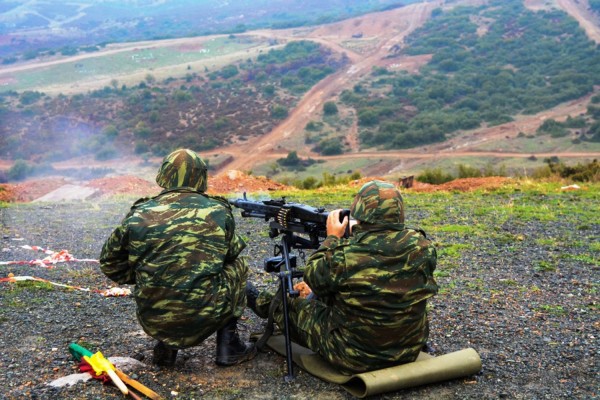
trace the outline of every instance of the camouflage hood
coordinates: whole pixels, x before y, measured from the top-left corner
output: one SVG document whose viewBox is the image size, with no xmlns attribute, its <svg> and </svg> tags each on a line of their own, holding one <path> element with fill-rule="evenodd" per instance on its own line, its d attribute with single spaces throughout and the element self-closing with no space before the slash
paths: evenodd
<svg viewBox="0 0 600 400">
<path fill-rule="evenodd" d="M 207 191 L 207 167 L 204 161 L 194 151 L 186 149 L 180 149 L 173 152 L 165 157 L 157 175 L 156 181 L 159 186 L 165 189 L 170 189 L 186 187 L 202 192 Z"/>
<path fill-rule="evenodd" d="M 403 201 L 401 195 L 394 185 L 390 183 L 375 180 L 364 184 L 357 194 L 351 207 L 351 216 L 356 219 L 364 223 L 381 225 L 400 224 L 404 225 L 404 216 Z"/>
</svg>

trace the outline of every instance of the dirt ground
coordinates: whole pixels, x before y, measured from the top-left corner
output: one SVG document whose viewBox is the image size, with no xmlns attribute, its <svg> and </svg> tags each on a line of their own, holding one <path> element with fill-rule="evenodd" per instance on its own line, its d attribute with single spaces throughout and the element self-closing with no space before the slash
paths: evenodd
<svg viewBox="0 0 600 400">
<path fill-rule="evenodd" d="M 483 364 L 481 372 L 463 378 L 372 396 L 371 400 L 459 399 L 463 400 L 598 399 L 599 337 L 597 240 L 600 235 L 600 225 L 593 209 L 597 209 L 598 193 L 546 191 L 493 191 L 477 197 L 458 190 L 484 184 L 497 184 L 497 178 L 456 180 L 440 187 L 457 188 L 442 196 L 413 196 L 407 204 L 411 222 L 427 221 L 427 232 L 438 244 L 439 293 L 428 302 L 431 346 L 437 356 L 470 347 L 477 351 Z M 94 380 L 59 387 L 50 384 L 80 372 L 67 348 L 73 341 L 109 357 L 119 356 L 137 361 L 128 374 L 167 399 L 349 400 L 354 398 L 338 385 L 327 383 L 296 367 L 297 378 L 291 383 L 285 382 L 286 359 L 268 350 L 247 363 L 227 368 L 215 366 L 215 334 L 200 345 L 182 350 L 174 368 L 160 368 L 151 363 L 154 340 L 143 332 L 136 318 L 136 305 L 132 296 L 105 297 L 95 292 L 115 286 L 99 270 L 97 260 L 103 243 L 130 207 L 130 199 L 118 198 L 95 201 L 14 204 L 0 209 L 0 264 L 0 279 L 29 276 L 88 289 L 92 292 L 21 282 L 4 281 L 0 286 L 0 399 L 78 399 L 126 399 L 113 385 L 103 385 Z M 275 289 L 278 279 L 263 270 L 264 258 L 272 255 L 274 240 L 267 235 L 268 225 L 260 218 L 244 218 L 236 211 L 236 229 L 249 240 L 245 253 L 251 273 L 249 278 L 259 289 Z M 65 249 L 79 260 L 46 269 L 27 261 L 44 253 L 32 251 L 31 245 L 54 250 Z M 263 330 L 263 321 L 247 309 L 239 326 L 242 338 Z M 332 200 L 327 209 L 344 206 Z"/>
<path fill-rule="evenodd" d="M 59 201 L 67 198 L 77 198 L 72 192 L 79 188 L 94 189 L 94 193 L 90 196 L 89 191 L 81 190 L 82 196 L 81 200 L 89 198 L 107 198 L 119 195 L 129 195 L 142 197 L 155 195 L 159 193 L 161 188 L 153 182 L 148 181 L 138 177 L 128 176 L 109 177 L 74 183 L 63 177 L 56 177 L 44 179 L 35 179 L 13 184 L 0 184 L 0 201 L 12 203 L 21 203 L 34 201 L 43 197 L 47 201 Z M 226 173 L 213 177 L 209 177 L 209 184 L 208 193 L 218 195 L 247 192 L 253 193 L 280 190 L 293 190 L 294 188 L 268 179 L 264 177 L 248 175 L 239 171 L 230 170 Z M 410 190 L 417 192 L 450 191 L 470 191 L 478 189 L 495 189 L 510 181 L 510 178 L 500 177 L 488 177 L 484 178 L 469 178 L 459 179 L 440 185 L 432 185 L 415 181 L 413 186 Z M 367 177 L 349 183 L 356 188 L 367 182 L 374 179 L 386 180 L 380 177 Z M 70 191 L 68 197 L 66 191 Z"/>
<path fill-rule="evenodd" d="M 82 182 L 72 182 L 63 177 L 55 177 L 40 179 L 34 179 L 14 184 L 0 184 L 0 201 L 15 203 L 30 202 L 43 197 L 47 200 L 56 201 L 67 198 L 77 198 L 73 193 L 79 189 L 82 194 L 82 200 L 88 198 L 104 198 L 119 195 L 129 195 L 142 197 L 156 195 L 162 190 L 157 184 L 135 176 L 126 176 L 108 177 Z M 232 193 L 268 191 L 290 189 L 286 186 L 263 177 L 252 176 L 239 171 L 233 170 L 215 177 L 209 177 L 208 193 L 218 195 Z M 90 196 L 90 190 L 80 190 L 92 188 L 96 191 Z"/>
</svg>

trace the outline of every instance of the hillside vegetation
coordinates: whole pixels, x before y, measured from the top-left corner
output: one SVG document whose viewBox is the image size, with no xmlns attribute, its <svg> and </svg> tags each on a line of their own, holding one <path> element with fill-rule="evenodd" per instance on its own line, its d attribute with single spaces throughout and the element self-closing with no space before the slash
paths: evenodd
<svg viewBox="0 0 600 400">
<path fill-rule="evenodd" d="M 457 131 L 474 129 L 486 125 L 496 125 L 510 121 L 518 114 L 532 114 L 593 92 L 594 86 L 600 83 L 600 51 L 585 35 L 576 22 L 559 10 L 531 12 L 517 0 L 490 1 L 488 7 L 460 7 L 447 11 L 437 10 L 429 22 L 409 37 L 405 46 L 389 56 L 433 54 L 430 62 L 416 75 L 401 72 L 395 73 L 383 68 L 375 69 L 370 79 L 341 94 L 341 102 L 356 109 L 359 122 L 361 143 L 362 147 L 407 148 L 445 140 Z M 579 119 L 567 128 L 581 128 L 595 124 L 597 113 L 594 106 L 587 117 Z M 600 141 L 600 136 L 595 128 L 586 135 L 580 135 L 579 140 Z"/>
<path fill-rule="evenodd" d="M 90 154 L 100 161 L 132 153 L 153 156 L 162 156 L 179 147 L 188 147 L 198 150 L 206 150 L 268 132 L 280 120 L 286 117 L 288 111 L 302 94 L 320 80 L 344 64 L 344 58 L 313 42 L 298 41 L 262 54 L 255 60 L 250 59 L 213 71 L 201 73 L 191 72 L 183 79 L 169 78 L 159 83 L 150 73 L 139 85 L 128 87 L 115 80 L 112 85 L 86 94 L 51 97 L 35 91 L 3 93 L 4 106 L 0 107 L 3 123 L 0 127 L 0 157 L 12 159 L 32 159 L 42 163 Z M 39 143 L 52 144 L 51 149 L 47 146 L 39 147 Z M 230 36 L 230 41 L 239 40 L 234 36 Z"/>
<path fill-rule="evenodd" d="M 452 2 L 436 9 L 430 2 L 313 29 L 295 29 L 224 35 L 200 41 L 168 41 L 102 52 L 98 57 L 75 58 L 3 69 L 4 87 L 36 77 L 52 90 L 76 86 L 81 82 L 60 80 L 68 75 L 87 74 L 86 80 L 97 79 L 95 90 L 86 91 L 83 82 L 79 94 L 63 94 L 53 97 L 37 90 L 0 92 L 0 159 L 19 162 L 19 168 L 52 171 L 48 164 L 83 155 L 101 161 L 138 155 L 145 159 L 159 157 L 180 146 L 204 152 L 217 170 L 226 165 L 290 182 L 310 178 L 314 183 L 325 173 L 350 175 L 362 172 L 371 175 L 407 169 L 402 149 L 411 149 L 414 159 L 473 143 L 468 158 L 435 165 L 443 170 L 475 160 L 478 167 L 496 162 L 488 157 L 515 155 L 509 172 L 528 173 L 555 151 L 589 164 L 600 149 L 600 95 L 593 93 L 600 82 L 600 52 L 570 16 L 553 8 L 531 11 L 520 0 L 490 1 L 478 7 L 460 5 L 482 3 L 470 1 Z M 147 57 L 148 64 L 131 74 L 135 57 Z M 184 60 L 165 66 L 164 54 Z M 478 132 L 501 126 L 487 137 L 476 138 Z M 109 70 L 101 73 L 93 67 L 103 63 Z M 517 126 L 516 122 L 529 116 L 529 123 Z M 577 102 L 571 115 L 563 110 Z M 207 57 L 200 64 L 190 57 Z M 217 51 L 227 53 L 227 57 L 216 56 Z M 342 160 L 349 153 L 356 157 Z M 510 136 L 503 130 L 514 129 Z"/>
</svg>

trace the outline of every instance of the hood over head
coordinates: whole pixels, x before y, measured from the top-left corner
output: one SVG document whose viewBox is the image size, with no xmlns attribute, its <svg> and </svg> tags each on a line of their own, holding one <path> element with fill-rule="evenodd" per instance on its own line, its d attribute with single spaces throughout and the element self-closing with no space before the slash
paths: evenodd
<svg viewBox="0 0 600 400">
<path fill-rule="evenodd" d="M 404 224 L 404 215 L 403 200 L 400 193 L 393 184 L 386 182 L 375 180 L 363 185 L 357 194 L 351 207 L 351 216 L 359 221 L 370 224 Z"/>
<path fill-rule="evenodd" d="M 179 149 L 171 153 L 165 157 L 156 177 L 156 181 L 159 186 L 165 189 L 172 189 L 182 187 L 187 187 L 202 192 L 207 191 L 207 165 L 196 152 L 188 149 Z"/>
</svg>

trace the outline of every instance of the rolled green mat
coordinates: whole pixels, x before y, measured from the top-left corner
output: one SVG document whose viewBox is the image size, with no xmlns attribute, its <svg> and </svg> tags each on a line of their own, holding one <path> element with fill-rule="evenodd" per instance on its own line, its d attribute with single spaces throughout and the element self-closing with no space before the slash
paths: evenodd
<svg viewBox="0 0 600 400">
<path fill-rule="evenodd" d="M 353 396 L 361 398 L 372 395 L 395 391 L 417 386 L 450 380 L 475 374 L 480 371 L 482 366 L 479 354 L 472 347 L 436 357 L 423 353 L 414 362 L 374 371 L 351 375 L 342 374 L 323 359 L 312 351 L 293 343 L 293 358 L 295 363 L 308 372 L 317 377 L 326 381 L 339 384 Z M 285 346 L 282 336 L 275 336 L 269 339 L 268 346 L 279 353 L 285 355 Z"/>
</svg>

